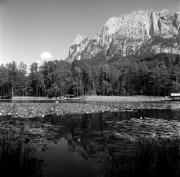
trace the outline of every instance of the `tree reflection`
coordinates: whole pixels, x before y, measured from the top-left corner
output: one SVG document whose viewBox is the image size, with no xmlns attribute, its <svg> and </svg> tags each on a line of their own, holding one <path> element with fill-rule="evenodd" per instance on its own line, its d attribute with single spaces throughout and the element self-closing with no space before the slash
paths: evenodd
<svg viewBox="0 0 180 177">
<path fill-rule="evenodd" d="M 68 143 L 68 147 L 70 151 L 78 152 L 85 159 L 95 159 L 94 169 L 97 176 L 106 177 L 157 177 L 162 176 L 164 177 L 169 176 L 176 177 L 180 176 L 180 168 L 179 164 L 180 160 L 179 155 L 179 140 L 175 139 L 176 128 L 177 124 L 175 121 L 170 122 L 166 120 L 146 118 L 142 119 L 125 119 L 125 117 L 132 117 L 132 112 L 124 112 L 117 114 L 113 114 L 111 118 L 108 113 L 87 115 L 89 114 L 68 116 L 64 119 L 59 119 L 59 124 L 64 126 L 67 132 L 65 132 Z M 135 112 L 136 117 L 144 116 L 145 117 L 151 113 L 151 115 L 158 115 L 156 110 L 153 112 L 148 110 L 144 110 Z M 160 111 L 159 116 L 165 115 L 167 111 Z M 157 138 L 153 139 L 153 131 L 156 134 Z M 131 138 L 133 137 L 138 137 L 135 139 Z M 172 133 L 174 138 L 172 140 Z"/>
<path fill-rule="evenodd" d="M 72 151 L 78 152 L 80 154 L 86 159 L 90 158 L 94 158 L 97 162 L 94 166 L 95 173 L 99 176 L 106 177 L 133 177 L 137 176 L 142 177 L 146 176 L 149 177 L 156 177 L 161 176 L 165 177 L 167 176 L 178 177 L 180 174 L 179 162 L 180 162 L 179 154 L 179 150 L 178 148 L 179 144 L 178 140 L 174 139 L 158 140 L 149 139 L 145 139 L 142 141 L 132 142 L 129 140 L 121 139 L 117 138 L 111 134 L 106 134 L 101 131 L 93 130 L 88 126 L 84 129 L 80 129 L 77 127 L 73 126 L 67 137 L 69 149 Z"/>
</svg>

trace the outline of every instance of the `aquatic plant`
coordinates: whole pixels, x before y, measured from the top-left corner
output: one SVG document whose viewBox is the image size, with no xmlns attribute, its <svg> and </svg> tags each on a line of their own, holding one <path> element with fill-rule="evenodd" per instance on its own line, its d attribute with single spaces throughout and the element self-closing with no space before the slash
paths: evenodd
<svg viewBox="0 0 180 177">
<path fill-rule="evenodd" d="M 136 149 L 135 153 L 123 155 L 121 156 L 117 156 L 116 157 L 117 153 L 110 152 L 111 159 L 110 157 L 109 162 L 109 163 L 111 167 L 111 173 L 108 174 L 108 173 L 103 176 L 122 177 L 137 177 L 135 176 L 142 177 L 157 177 L 161 176 L 166 177 L 172 176 L 170 177 L 178 177 L 180 174 L 180 168 L 179 164 L 180 160 L 179 153 L 179 142 L 176 138 L 176 140 L 163 140 L 159 141 L 151 140 L 144 140 L 135 144 L 136 148 Z"/>
<path fill-rule="evenodd" d="M 23 139 L 14 135 L 2 134 L 0 137 L 0 172 L 1 176 L 6 177 L 18 176 L 19 177 L 42 177 L 43 175 L 43 161 L 37 157 L 36 151 L 34 147 L 25 139 Z"/>
</svg>

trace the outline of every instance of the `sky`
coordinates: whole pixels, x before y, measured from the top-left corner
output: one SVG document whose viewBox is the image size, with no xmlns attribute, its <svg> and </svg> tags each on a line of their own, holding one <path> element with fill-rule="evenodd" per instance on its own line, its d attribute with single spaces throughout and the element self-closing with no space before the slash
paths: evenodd
<svg viewBox="0 0 180 177">
<path fill-rule="evenodd" d="M 5 63 L 13 61 L 19 62 L 22 61 L 28 65 L 36 61 L 40 62 L 45 59 L 65 59 L 68 55 L 68 50 L 78 33 L 88 37 L 93 38 L 98 33 L 109 18 L 113 16 L 119 16 L 122 14 L 126 14 L 132 11 L 151 9 L 159 11 L 163 9 L 168 9 L 171 11 L 180 11 L 180 0 L 0 0 L 0 63 Z"/>
</svg>

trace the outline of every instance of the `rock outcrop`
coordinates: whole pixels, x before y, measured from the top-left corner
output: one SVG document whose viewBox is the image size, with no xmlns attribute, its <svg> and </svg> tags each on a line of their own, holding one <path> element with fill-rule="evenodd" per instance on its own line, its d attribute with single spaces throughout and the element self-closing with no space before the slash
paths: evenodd
<svg viewBox="0 0 180 177">
<path fill-rule="evenodd" d="M 80 35 L 78 35 L 74 43 L 70 46 L 68 59 L 69 61 L 84 59 L 88 59 L 92 58 L 98 54 L 103 52 L 108 60 L 119 57 L 131 55 L 141 55 L 155 53 L 175 53 L 180 54 L 180 12 L 173 13 L 167 10 L 162 10 L 161 12 L 157 12 L 150 10 L 146 11 L 142 10 L 140 11 L 133 12 L 127 15 L 122 15 L 119 17 L 113 17 L 108 20 L 102 29 L 102 31 L 93 39 L 89 39 Z"/>
<path fill-rule="evenodd" d="M 101 46 L 100 46 L 98 41 L 95 39 L 90 39 L 79 34 L 80 35 L 77 35 L 72 45 L 70 46 L 69 51 L 68 61 L 71 62 L 75 59 L 77 60 L 84 59 L 90 59 L 95 56 L 102 51 L 102 50 Z"/>
</svg>

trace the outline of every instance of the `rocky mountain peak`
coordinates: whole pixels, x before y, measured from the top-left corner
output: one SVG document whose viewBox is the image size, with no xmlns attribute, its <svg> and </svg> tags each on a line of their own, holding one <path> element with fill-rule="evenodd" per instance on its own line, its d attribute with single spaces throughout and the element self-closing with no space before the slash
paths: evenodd
<svg viewBox="0 0 180 177">
<path fill-rule="evenodd" d="M 126 15 L 121 15 L 118 17 L 112 17 L 107 21 L 103 27 L 101 32 L 93 39 L 89 39 L 82 36 L 78 35 L 75 41 L 71 47 L 70 46 L 69 58 L 74 59 L 84 59 L 93 57 L 99 53 L 103 53 L 107 59 L 115 58 L 123 56 L 132 55 L 141 55 L 149 53 L 180 53 L 180 13 L 178 12 L 173 13 L 166 9 L 158 12 L 151 10 L 141 10 L 132 12 Z"/>
<path fill-rule="evenodd" d="M 87 39 L 88 38 L 80 34 L 78 34 L 75 38 L 72 44 L 73 45 L 79 44 L 83 42 L 83 41 Z"/>
</svg>

